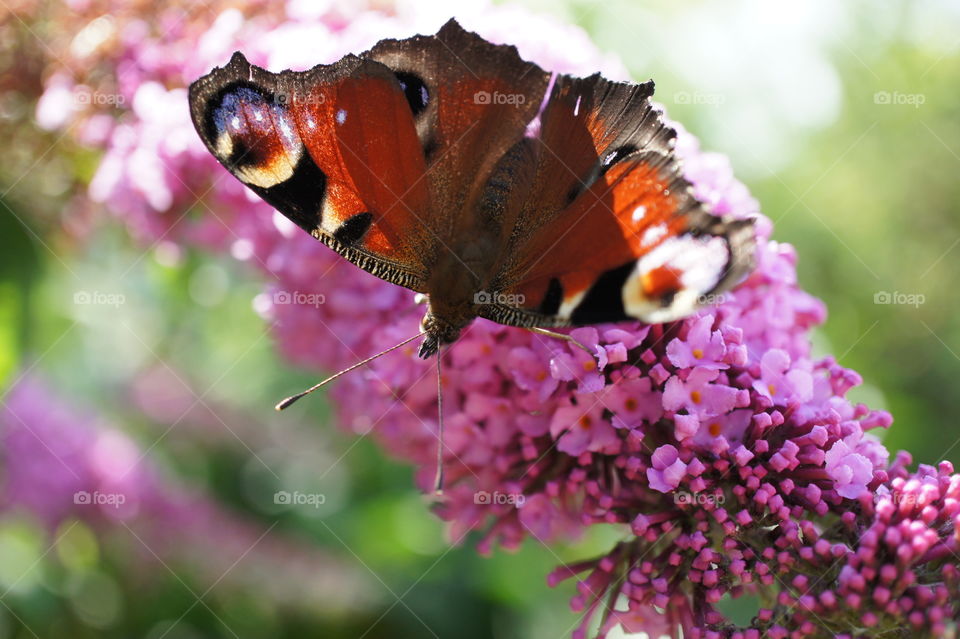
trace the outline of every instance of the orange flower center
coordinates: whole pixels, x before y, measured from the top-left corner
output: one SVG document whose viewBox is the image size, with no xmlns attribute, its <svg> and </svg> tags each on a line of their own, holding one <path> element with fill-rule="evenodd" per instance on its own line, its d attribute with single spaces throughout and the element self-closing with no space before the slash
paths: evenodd
<svg viewBox="0 0 960 639">
<path fill-rule="evenodd" d="M 702 398 L 700 391 L 695 390 L 691 392 L 690 396 L 693 403 L 698 404 L 701 402 Z"/>
<path fill-rule="evenodd" d="M 692 352 L 693 356 L 697 359 L 701 359 L 704 357 L 704 353 L 702 349 L 698 348 L 694 348 Z"/>
</svg>

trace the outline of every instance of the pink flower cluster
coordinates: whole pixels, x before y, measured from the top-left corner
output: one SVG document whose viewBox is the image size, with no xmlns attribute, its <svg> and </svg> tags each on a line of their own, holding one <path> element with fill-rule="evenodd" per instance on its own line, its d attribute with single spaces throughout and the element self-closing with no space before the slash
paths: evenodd
<svg viewBox="0 0 960 639">
<path fill-rule="evenodd" d="M 958 618 L 958 477 L 947 464 L 910 475 L 900 457 L 891 467 L 886 450 L 868 431 L 889 426 L 890 416 L 844 398 L 861 378 L 830 359 L 812 359 L 808 331 L 826 318 L 822 304 L 797 286 L 793 248 L 770 240 L 771 226 L 721 155 L 701 152 L 695 139 L 679 127 L 678 151 L 698 195 L 720 213 L 759 219 L 757 269 L 743 285 L 697 316 L 670 325 L 617 324 L 578 329 L 572 333 L 593 355 L 563 342 L 479 320 L 444 355 L 447 491 L 438 511 L 459 541 L 469 530 L 485 530 L 480 549 L 514 548 L 530 536 L 544 543 L 575 536 L 593 524 L 619 524 L 631 535 L 603 557 L 558 569 L 548 581 L 577 578 L 573 608 L 586 614 L 575 636 L 584 637 L 594 628 L 705 638 L 861 636 L 910 625 L 915 636 L 941 636 Z M 91 193 L 125 218 L 139 236 L 224 248 L 261 267 L 276 279 L 253 305 L 276 325 L 277 346 L 292 363 L 321 370 L 339 369 L 416 333 L 422 310 L 409 292 L 379 281 L 342 260 L 249 196 L 208 157 L 190 131 L 183 87 L 163 88 L 145 71 L 133 91 L 132 110 L 104 141 L 105 155 Z M 359 433 L 372 432 L 388 452 L 416 464 L 420 488 L 430 488 L 437 423 L 434 364 L 416 359 L 412 344 L 345 378 L 331 390 L 341 424 Z M 264 27 L 255 41 L 238 14 L 227 12 L 204 34 L 199 57 L 183 67 L 183 82 L 242 47 L 253 60 L 277 68 L 327 61 L 405 28 L 423 24 L 422 17 L 365 13 L 346 24 L 318 14 Z M 596 71 L 601 61 L 576 31 L 549 25 L 543 30 L 520 29 L 523 38 L 540 38 L 521 50 L 549 69 L 578 72 Z M 718 601 L 758 592 L 767 603 L 746 627 L 734 627 L 718 609 Z M 529 18 L 513 10 L 491 8 L 465 25 L 493 38 Z M 288 38 L 324 33 L 324 56 L 292 60 Z M 572 44 L 567 54 L 540 45 L 562 33 Z M 131 44 L 126 63 L 144 66 L 145 50 Z M 202 222 L 181 222 L 199 198 Z"/>
</svg>

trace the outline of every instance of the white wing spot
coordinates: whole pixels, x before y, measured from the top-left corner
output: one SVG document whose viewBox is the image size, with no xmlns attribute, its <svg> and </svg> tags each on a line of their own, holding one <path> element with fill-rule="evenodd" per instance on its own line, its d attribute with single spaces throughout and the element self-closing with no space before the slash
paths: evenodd
<svg viewBox="0 0 960 639">
<path fill-rule="evenodd" d="M 647 210 L 645 206 L 642 205 L 635 208 L 632 214 L 631 218 L 634 223 L 638 223 L 645 217 Z"/>
<path fill-rule="evenodd" d="M 649 247 L 654 245 L 661 239 L 667 235 L 668 229 L 665 224 L 661 223 L 647 229 L 643 234 L 641 241 L 641 247 Z"/>
<path fill-rule="evenodd" d="M 336 112 L 335 116 L 337 123 L 341 125 L 345 123 L 347 116 L 347 111 L 344 109 L 340 109 Z"/>
<path fill-rule="evenodd" d="M 661 323 L 687 316 L 701 305 L 701 296 L 715 288 L 722 276 L 730 257 L 725 239 L 717 236 L 695 238 L 691 236 L 669 237 L 638 260 L 635 269 L 628 278 L 622 290 L 622 298 L 626 313 L 649 323 Z M 680 274 L 680 289 L 675 294 L 670 304 L 664 308 L 659 300 L 647 298 L 644 292 L 644 277 L 663 265 Z"/>
<path fill-rule="evenodd" d="M 217 157 L 223 160 L 227 159 L 232 155 L 234 146 L 232 138 L 228 132 L 223 132 L 216 138 L 215 149 Z"/>
</svg>

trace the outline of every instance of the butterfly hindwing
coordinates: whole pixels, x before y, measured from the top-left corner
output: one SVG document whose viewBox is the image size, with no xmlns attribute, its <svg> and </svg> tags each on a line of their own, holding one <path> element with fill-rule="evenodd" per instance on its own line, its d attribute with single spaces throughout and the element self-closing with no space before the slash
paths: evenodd
<svg viewBox="0 0 960 639">
<path fill-rule="evenodd" d="M 650 101 L 653 82 L 638 85 L 610 82 L 597 76 L 582 79 L 560 76 L 541 118 L 541 131 L 529 156 L 536 166 L 526 201 L 517 209 L 513 235 L 502 256 L 503 267 L 492 288 L 517 304 L 482 307 L 479 314 L 503 323 L 526 325 L 576 325 L 635 318 L 654 324 L 687 316 L 713 294 L 730 287 L 748 271 L 752 262 L 752 224 L 711 215 L 693 195 L 672 147 L 676 133 L 664 123 Z"/>
</svg>

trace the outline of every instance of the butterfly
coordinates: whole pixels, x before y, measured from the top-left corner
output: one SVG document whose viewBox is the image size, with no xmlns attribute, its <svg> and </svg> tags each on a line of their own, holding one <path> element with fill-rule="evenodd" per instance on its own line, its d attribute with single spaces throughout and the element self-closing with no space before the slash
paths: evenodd
<svg viewBox="0 0 960 639">
<path fill-rule="evenodd" d="M 427 304 L 419 356 L 426 359 L 454 340 L 476 316 L 511 326 L 549 328 L 636 319 L 652 324 L 680 319 L 745 277 L 753 266 L 754 222 L 715 215 L 694 195 L 674 149 L 676 135 L 651 102 L 655 84 L 612 82 L 597 74 L 582 78 L 548 72 L 520 57 L 515 47 L 493 44 L 450 19 L 435 35 L 382 40 L 368 51 L 305 71 L 272 73 L 249 63 L 241 53 L 190 85 L 189 100 L 193 124 L 208 149 L 227 170 L 285 216 L 352 263 L 382 279 L 426 295 Z"/>
</svg>

